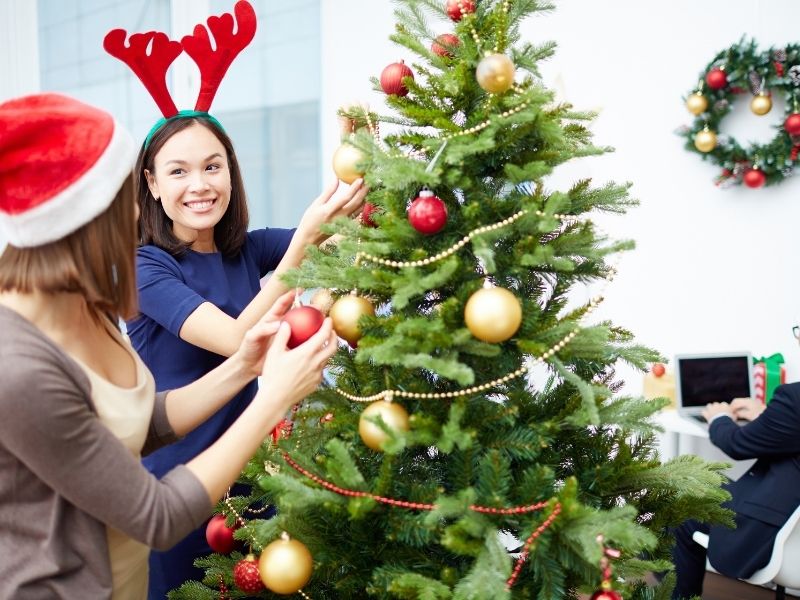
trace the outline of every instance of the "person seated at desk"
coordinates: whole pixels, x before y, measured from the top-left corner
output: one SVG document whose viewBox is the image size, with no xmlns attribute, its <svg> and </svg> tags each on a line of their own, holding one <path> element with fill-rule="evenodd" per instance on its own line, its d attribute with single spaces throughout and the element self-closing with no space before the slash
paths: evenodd
<svg viewBox="0 0 800 600">
<path fill-rule="evenodd" d="M 750 398 L 738 398 L 729 403 L 710 403 L 702 412 L 709 424 L 710 441 L 734 460 L 757 459 L 749 471 L 737 480 L 723 485 L 732 497 L 724 506 L 734 511 L 736 529 L 689 520 L 675 529 L 676 543 L 673 556 L 677 578 L 673 599 L 701 596 L 707 556 L 716 571 L 733 578 L 747 578 L 769 562 L 777 533 L 800 503 L 800 382 L 778 386 L 770 403 L 766 406 Z M 692 536 L 696 530 L 709 534 L 708 550 L 694 542 Z M 737 425 L 736 418 L 752 421 L 743 426 Z"/>
</svg>

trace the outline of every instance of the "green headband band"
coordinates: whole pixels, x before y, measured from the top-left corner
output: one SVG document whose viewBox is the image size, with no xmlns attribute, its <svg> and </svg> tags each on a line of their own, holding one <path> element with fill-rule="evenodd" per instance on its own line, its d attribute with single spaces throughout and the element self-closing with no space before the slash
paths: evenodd
<svg viewBox="0 0 800 600">
<path fill-rule="evenodd" d="M 216 126 L 220 131 L 224 132 L 224 129 L 218 120 L 207 112 L 191 110 L 182 110 L 172 117 L 159 119 L 146 136 L 144 143 L 144 148 L 147 148 L 156 132 L 168 122 L 180 118 L 202 118 L 207 120 Z"/>
</svg>

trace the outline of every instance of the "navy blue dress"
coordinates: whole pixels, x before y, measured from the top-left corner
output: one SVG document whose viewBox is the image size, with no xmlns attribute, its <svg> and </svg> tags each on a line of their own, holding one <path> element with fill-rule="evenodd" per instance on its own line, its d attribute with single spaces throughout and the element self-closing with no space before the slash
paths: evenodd
<svg viewBox="0 0 800 600">
<path fill-rule="evenodd" d="M 260 278 L 276 268 L 286 251 L 295 231 L 286 229 L 263 229 L 250 232 L 241 251 L 235 258 L 227 258 L 219 253 L 200 253 L 191 250 L 177 259 L 160 248 L 150 245 L 140 247 L 137 257 L 137 283 L 139 294 L 140 315 L 127 323 L 127 330 L 134 347 L 155 377 L 157 390 L 168 390 L 184 386 L 201 377 L 224 361 L 225 357 L 190 344 L 179 338 L 179 331 L 188 316 L 204 302 L 210 302 L 232 317 L 236 318 L 260 291 Z M 256 393 L 257 385 L 255 379 L 213 416 L 178 442 L 160 449 L 143 459 L 144 465 L 159 478 L 178 464 L 186 463 L 210 446 L 244 410 Z M 193 561 L 212 552 L 205 539 L 205 525 L 167 552 L 151 552 L 149 595 L 150 600 L 163 600 L 168 591 L 191 579 L 202 580 L 203 570 L 193 567 Z"/>
</svg>

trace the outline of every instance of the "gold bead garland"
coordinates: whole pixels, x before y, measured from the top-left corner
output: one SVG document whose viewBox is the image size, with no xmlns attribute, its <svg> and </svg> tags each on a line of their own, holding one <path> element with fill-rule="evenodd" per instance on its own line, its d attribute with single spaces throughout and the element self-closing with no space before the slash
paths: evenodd
<svg viewBox="0 0 800 600">
<path fill-rule="evenodd" d="M 468 243 L 475 237 L 484 233 L 495 231 L 511 224 L 529 212 L 525 210 L 521 210 L 513 215 L 499 222 L 489 225 L 479 227 L 471 231 L 455 244 L 449 248 L 430 257 L 413 261 L 397 261 L 385 259 L 359 250 L 356 254 L 355 265 L 359 266 L 360 262 L 365 259 L 377 264 L 398 268 L 416 267 L 423 266 L 437 262 L 452 255 Z M 559 220 L 565 220 L 572 216 L 557 213 L 550 216 Z M 540 217 L 549 216 L 541 210 L 536 210 L 533 214 Z"/>
<path fill-rule="evenodd" d="M 389 402 L 393 401 L 394 397 L 401 397 L 415 399 L 445 399 L 456 398 L 479 393 L 520 377 L 537 364 L 545 362 L 566 346 L 580 331 L 577 326 L 549 349 L 534 359 L 528 365 L 524 365 L 512 372 L 492 381 L 460 390 L 436 393 L 430 392 L 410 392 L 403 390 L 385 390 L 369 396 L 358 396 L 344 391 L 337 386 L 334 390 L 342 396 L 354 402 L 365 403 L 383 399 Z M 605 296 L 601 293 L 590 300 L 586 313 L 586 317 L 592 313 L 603 300 Z M 616 269 L 612 267 L 605 279 L 604 288 L 608 285 L 616 273 Z"/>
</svg>

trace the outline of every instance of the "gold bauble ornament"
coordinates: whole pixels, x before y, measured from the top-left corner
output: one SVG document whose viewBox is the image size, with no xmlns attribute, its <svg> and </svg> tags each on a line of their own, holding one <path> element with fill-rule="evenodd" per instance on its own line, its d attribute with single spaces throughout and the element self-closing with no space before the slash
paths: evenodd
<svg viewBox="0 0 800 600">
<path fill-rule="evenodd" d="M 686 101 L 686 106 L 690 113 L 697 115 L 704 113 L 708 107 L 708 100 L 701 92 L 695 92 L 688 97 Z"/>
<path fill-rule="evenodd" d="M 358 341 L 363 335 L 358 325 L 358 321 L 362 315 L 367 315 L 374 316 L 375 310 L 370 300 L 352 293 L 338 299 L 330 308 L 329 315 L 332 319 L 334 329 L 338 336 L 346 340 L 354 348 Z"/>
<path fill-rule="evenodd" d="M 717 146 L 717 135 L 712 131 L 707 129 L 703 129 L 696 134 L 694 140 L 694 144 L 698 151 L 706 153 L 711 152 Z"/>
<path fill-rule="evenodd" d="M 293 594 L 304 587 L 311 577 L 313 569 L 313 560 L 311 554 L 305 545 L 283 533 L 280 539 L 274 541 L 265 547 L 260 556 L 258 568 L 260 577 L 265 586 L 275 593 L 283 595 Z"/>
<path fill-rule="evenodd" d="M 514 82 L 515 68 L 514 64 L 510 58 L 503 54 L 497 53 L 488 55 L 479 62 L 476 71 L 476 78 L 480 86 L 487 92 L 496 94 L 504 92 L 511 88 Z"/>
<path fill-rule="evenodd" d="M 364 172 L 358 169 L 357 164 L 365 162 L 365 155 L 356 147 L 344 141 L 335 151 L 333 157 L 333 169 L 339 179 L 344 182 L 350 184 L 364 175 Z"/>
<path fill-rule="evenodd" d="M 502 342 L 512 337 L 518 330 L 522 320 L 522 309 L 520 301 L 513 293 L 506 289 L 497 287 L 479 289 L 469 299 L 465 307 L 464 316 L 467 327 L 476 338 L 492 343 Z"/>
<path fill-rule="evenodd" d="M 404 407 L 396 403 L 380 400 L 369 405 L 362 413 L 359 420 L 359 433 L 366 446 L 380 452 L 383 442 L 389 439 L 389 435 L 376 424 L 366 419 L 380 416 L 389 429 L 396 432 L 404 432 L 409 430 L 409 416 Z"/>
<path fill-rule="evenodd" d="M 326 288 L 320 288 L 313 294 L 308 303 L 311 306 L 315 308 L 325 315 L 327 316 L 335 300 L 332 295 L 330 290 Z"/>
<path fill-rule="evenodd" d="M 751 111 L 755 114 L 761 116 L 765 115 L 770 112 L 772 105 L 772 101 L 769 95 L 761 93 L 757 95 L 751 100 L 750 107 Z"/>
</svg>

